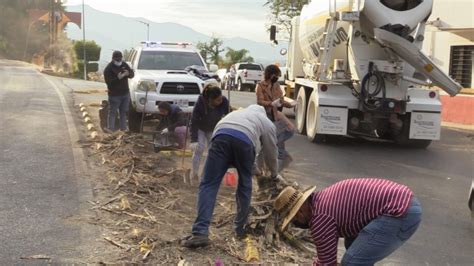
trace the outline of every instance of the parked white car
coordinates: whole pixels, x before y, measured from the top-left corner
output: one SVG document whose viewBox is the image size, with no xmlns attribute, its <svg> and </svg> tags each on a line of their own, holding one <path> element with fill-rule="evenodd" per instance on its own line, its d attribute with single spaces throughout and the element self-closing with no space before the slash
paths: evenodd
<svg viewBox="0 0 474 266">
<path fill-rule="evenodd" d="M 234 64 L 237 71 L 237 74 L 235 78 L 235 84 L 237 84 L 237 90 L 242 91 L 248 89 L 255 92 L 256 84 L 262 80 L 264 70 L 263 65 L 255 63 L 248 63 L 244 62 L 242 63 Z"/>
<path fill-rule="evenodd" d="M 151 115 L 158 113 L 158 104 L 163 101 L 178 105 L 185 112 L 192 112 L 194 106 L 204 86 L 204 81 L 184 70 L 187 66 L 195 66 L 207 69 L 205 62 L 196 49 L 189 43 L 142 42 L 142 44 L 132 50 L 130 56 L 127 60 L 130 65 L 135 72 L 135 77 L 129 80 L 131 103 L 129 114 L 129 127 L 131 131 L 138 132 L 141 126 L 142 114 Z M 209 69 L 216 72 L 217 66 L 212 64 Z"/>
</svg>

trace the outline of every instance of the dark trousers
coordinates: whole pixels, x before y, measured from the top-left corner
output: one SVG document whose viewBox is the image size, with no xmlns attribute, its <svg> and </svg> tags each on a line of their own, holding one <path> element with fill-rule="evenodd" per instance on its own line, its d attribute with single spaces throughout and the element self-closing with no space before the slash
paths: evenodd
<svg viewBox="0 0 474 266">
<path fill-rule="evenodd" d="M 236 195 L 237 209 L 237 214 L 234 223 L 234 228 L 237 233 L 242 233 L 247 222 L 250 206 L 252 191 L 252 177 L 251 172 L 255 157 L 254 146 L 243 141 L 228 135 L 218 135 L 212 141 L 209 150 L 204 170 L 204 174 L 200 184 L 198 198 L 198 210 L 197 217 L 192 228 L 192 234 L 208 235 L 209 231 L 209 226 L 213 215 L 217 194 L 223 178 L 229 167 L 232 166 L 237 169 L 239 177 Z"/>
<path fill-rule="evenodd" d="M 116 120 L 117 112 L 119 113 L 120 119 L 120 130 L 124 130 L 123 131 L 127 130 L 127 114 L 129 110 L 130 100 L 130 94 L 127 93 L 126 95 L 118 96 L 109 96 L 109 106 L 108 123 L 107 128 L 115 132 L 116 128 L 115 122 Z"/>
</svg>

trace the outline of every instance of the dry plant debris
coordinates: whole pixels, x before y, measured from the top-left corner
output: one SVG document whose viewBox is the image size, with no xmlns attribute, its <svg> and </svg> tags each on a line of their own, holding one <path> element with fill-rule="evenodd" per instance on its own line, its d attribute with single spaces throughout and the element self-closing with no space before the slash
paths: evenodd
<svg viewBox="0 0 474 266">
<path fill-rule="evenodd" d="M 190 234 L 191 226 L 195 218 L 198 186 L 184 183 L 182 178 L 185 170 L 177 167 L 182 160 L 178 157 L 154 153 L 151 140 L 147 140 L 143 135 L 134 134 L 114 133 L 83 144 L 89 147 L 89 158 L 97 165 L 104 169 L 104 175 L 98 181 L 104 188 L 100 193 L 103 200 L 91 202 L 91 209 L 97 212 L 97 220 L 93 222 L 102 226 L 107 235 L 103 235 L 103 240 L 116 247 L 120 257 L 108 259 L 115 262 L 148 263 L 194 265 L 213 265 L 218 262 L 243 264 L 247 261 L 270 263 L 309 263 L 315 253 L 308 232 L 291 228 L 288 233 L 277 232 L 277 217 L 273 210 L 273 200 L 281 189 L 274 186 L 263 188 L 264 180 L 255 185 L 251 214 L 249 218 L 249 229 L 253 238 L 242 241 L 235 239 L 232 227 L 235 214 L 235 188 L 222 187 L 218 197 L 210 234 L 212 244 L 208 247 L 195 250 L 190 250 L 180 246 L 180 240 Z"/>
</svg>

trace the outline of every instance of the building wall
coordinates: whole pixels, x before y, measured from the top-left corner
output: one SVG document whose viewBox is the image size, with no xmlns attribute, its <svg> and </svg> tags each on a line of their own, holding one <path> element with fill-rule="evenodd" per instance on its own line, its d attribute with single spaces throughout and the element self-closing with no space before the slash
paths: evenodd
<svg viewBox="0 0 474 266">
<path fill-rule="evenodd" d="M 445 31 L 440 31 L 437 27 L 431 26 L 426 26 L 425 39 L 423 46 L 423 51 L 439 66 L 447 73 L 449 73 L 450 59 L 451 46 L 458 45 L 474 45 L 474 41 L 463 38 L 453 33 Z M 464 28 L 471 28 L 474 32 L 474 0 L 434 0 L 432 13 L 428 21 L 433 21 L 439 18 L 447 27 Z M 471 88 L 474 88 L 474 72 L 472 78 Z"/>
<path fill-rule="evenodd" d="M 450 67 L 450 60 L 451 46 L 458 45 L 474 45 L 474 41 L 464 38 L 450 32 L 444 31 L 440 31 L 437 27 L 431 26 L 426 26 L 425 39 L 423 46 L 423 51 L 439 66 L 447 73 L 449 73 Z M 433 21 L 438 18 L 443 22 L 443 26 L 457 28 L 471 28 L 474 32 L 474 0 L 434 0 L 432 13 L 428 21 Z M 455 98 L 441 92 L 442 109 L 442 121 L 472 126 L 474 123 L 474 95 L 462 94 L 458 94 Z M 472 73 L 471 88 L 474 88 L 474 73 Z"/>
<path fill-rule="evenodd" d="M 447 23 L 452 27 L 473 28 L 474 26 L 474 0 L 433 0 L 433 6 L 432 13 L 429 20 L 435 20 L 439 18 Z"/>
</svg>

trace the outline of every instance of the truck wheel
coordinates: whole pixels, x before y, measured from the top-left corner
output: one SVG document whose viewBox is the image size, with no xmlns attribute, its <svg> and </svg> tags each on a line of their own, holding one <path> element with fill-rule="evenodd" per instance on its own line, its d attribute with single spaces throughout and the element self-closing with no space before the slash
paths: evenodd
<svg viewBox="0 0 474 266">
<path fill-rule="evenodd" d="M 297 99 L 297 104 L 295 108 L 295 118 L 296 126 L 298 133 L 302 134 L 306 134 L 306 118 L 307 100 L 306 89 L 303 87 L 301 87 L 298 92 Z"/>
<path fill-rule="evenodd" d="M 401 131 L 399 135 L 394 136 L 394 139 L 396 143 L 402 146 L 410 148 L 425 149 L 431 144 L 432 140 L 414 139 L 409 139 L 410 121 L 411 116 L 410 115 L 406 115 L 403 119 L 403 126 Z"/>
<path fill-rule="evenodd" d="M 325 141 L 325 135 L 321 134 L 317 134 L 317 130 L 318 108 L 318 99 L 317 92 L 313 91 L 310 97 L 307 105 L 306 118 L 306 130 L 307 136 L 309 140 L 315 143 L 321 143 Z"/>
<path fill-rule="evenodd" d="M 130 107 L 128 116 L 129 128 L 130 131 L 135 133 L 139 133 L 141 128 L 141 120 L 142 114 L 136 111 L 132 105 Z"/>
</svg>

